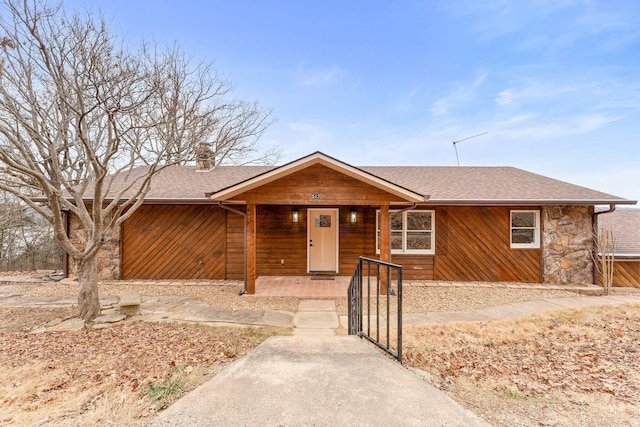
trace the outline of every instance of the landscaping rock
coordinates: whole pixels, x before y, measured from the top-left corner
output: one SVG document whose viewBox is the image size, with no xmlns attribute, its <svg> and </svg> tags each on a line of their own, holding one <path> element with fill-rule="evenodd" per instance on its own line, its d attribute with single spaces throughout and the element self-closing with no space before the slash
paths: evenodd
<svg viewBox="0 0 640 427">
<path fill-rule="evenodd" d="M 125 315 L 132 316 L 138 314 L 140 309 L 140 305 L 142 302 L 142 296 L 138 293 L 134 292 L 130 292 L 119 295 L 119 300 L 118 304 L 120 313 Z"/>
<path fill-rule="evenodd" d="M 99 316 L 94 319 L 94 323 L 97 324 L 101 324 L 116 323 L 122 321 L 126 319 L 126 315 L 119 313 L 112 312 L 104 315 Z"/>
<path fill-rule="evenodd" d="M 49 331 L 78 331 L 83 329 L 85 325 L 84 320 L 77 318 L 72 318 L 66 320 L 59 324 L 49 328 Z"/>
</svg>

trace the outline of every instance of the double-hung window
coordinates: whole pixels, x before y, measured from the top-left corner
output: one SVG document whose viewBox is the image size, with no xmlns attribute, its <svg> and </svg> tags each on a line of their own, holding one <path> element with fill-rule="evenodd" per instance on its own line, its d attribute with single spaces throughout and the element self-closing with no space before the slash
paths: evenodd
<svg viewBox="0 0 640 427">
<path fill-rule="evenodd" d="M 434 211 L 424 211 L 390 211 L 390 238 L 391 252 L 398 254 L 433 254 L 435 246 L 434 219 Z M 380 211 L 377 211 L 376 220 L 376 250 L 379 254 L 380 246 L 380 223 L 379 219 Z"/>
<path fill-rule="evenodd" d="M 540 248 L 540 224 L 539 211 L 535 210 L 512 210 L 510 214 L 510 236 L 511 248 Z"/>
</svg>

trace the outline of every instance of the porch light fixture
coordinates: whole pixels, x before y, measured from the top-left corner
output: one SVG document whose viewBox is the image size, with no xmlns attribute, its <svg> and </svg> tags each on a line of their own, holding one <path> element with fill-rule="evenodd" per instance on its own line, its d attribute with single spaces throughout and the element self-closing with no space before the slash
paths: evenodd
<svg viewBox="0 0 640 427">
<path fill-rule="evenodd" d="M 299 210 L 297 209 L 293 209 L 292 212 L 292 222 L 294 223 L 298 223 L 299 221 Z"/>
<path fill-rule="evenodd" d="M 356 223 L 357 221 L 357 212 L 356 210 L 352 210 L 351 209 L 349 218 L 351 223 Z"/>
</svg>

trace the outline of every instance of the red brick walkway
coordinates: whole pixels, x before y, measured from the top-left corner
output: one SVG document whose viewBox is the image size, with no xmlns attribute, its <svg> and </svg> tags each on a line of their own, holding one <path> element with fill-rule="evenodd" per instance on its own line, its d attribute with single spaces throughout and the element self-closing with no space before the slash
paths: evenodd
<svg viewBox="0 0 640 427">
<path fill-rule="evenodd" d="M 256 281 L 256 291 L 254 295 L 259 296 L 276 296 L 291 297 L 314 298 L 325 298 L 346 297 L 350 279 L 350 276 L 336 276 L 317 278 L 314 276 L 273 276 L 265 277 L 261 276 Z"/>
</svg>

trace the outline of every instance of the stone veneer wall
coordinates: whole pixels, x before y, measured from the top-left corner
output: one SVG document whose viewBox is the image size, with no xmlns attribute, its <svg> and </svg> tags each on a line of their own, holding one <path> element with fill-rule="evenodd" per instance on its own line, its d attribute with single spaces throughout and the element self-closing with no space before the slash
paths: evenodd
<svg viewBox="0 0 640 427">
<path fill-rule="evenodd" d="M 98 280 L 112 280 L 120 278 L 120 227 L 116 227 L 111 237 L 106 240 L 97 255 L 98 271 Z M 72 215 L 70 220 L 69 235 L 74 243 L 86 240 L 86 232 L 81 228 L 81 224 L 78 218 Z M 72 257 L 69 257 L 69 270 L 70 274 L 78 275 Z"/>
<path fill-rule="evenodd" d="M 593 237 L 592 222 L 593 206 L 545 206 L 542 210 L 542 246 L 543 282 L 553 284 L 593 284 L 593 264 L 592 255 Z"/>
</svg>

